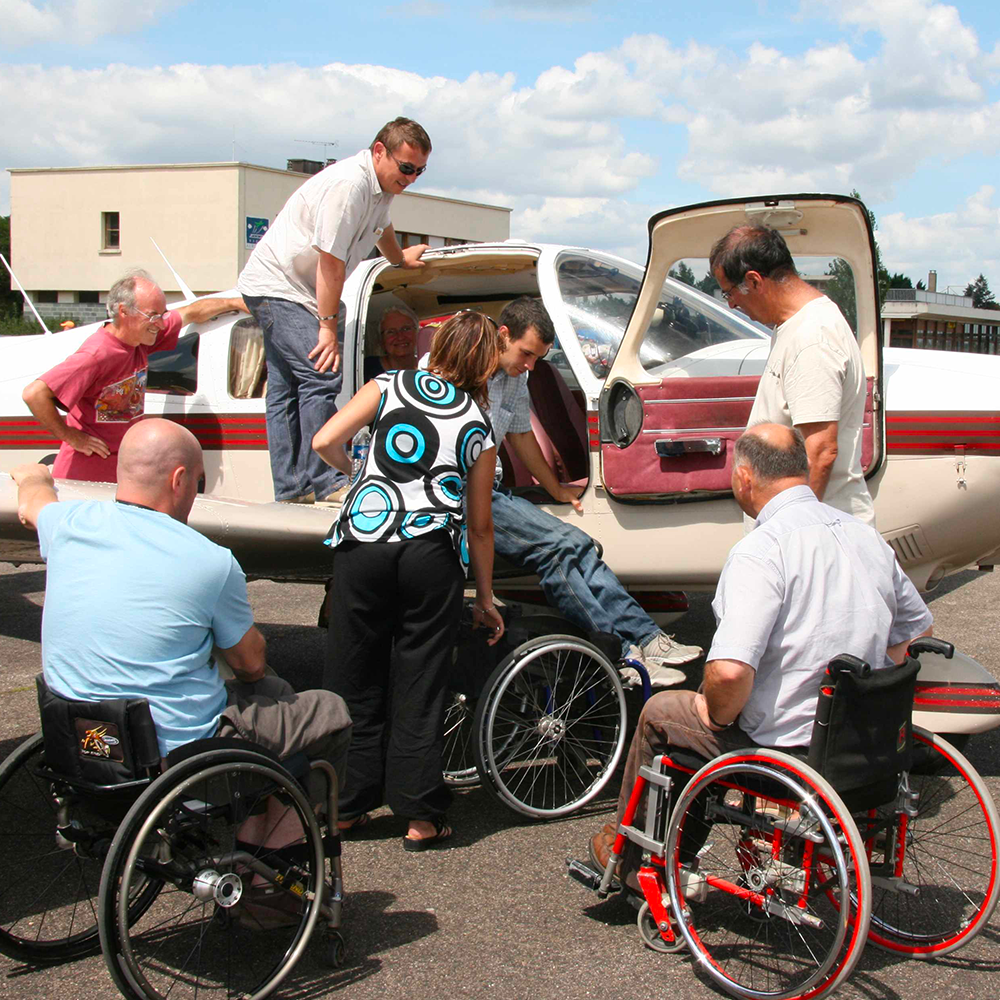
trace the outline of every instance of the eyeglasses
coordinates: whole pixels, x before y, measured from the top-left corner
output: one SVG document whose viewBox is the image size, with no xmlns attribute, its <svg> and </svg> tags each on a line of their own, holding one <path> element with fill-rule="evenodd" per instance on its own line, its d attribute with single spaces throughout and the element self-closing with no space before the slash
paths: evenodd
<svg viewBox="0 0 1000 1000">
<path fill-rule="evenodd" d="M 416 327 L 412 323 L 396 328 L 389 328 L 382 331 L 383 337 L 396 337 L 414 333 L 416 331 Z"/>
<path fill-rule="evenodd" d="M 720 289 L 722 295 L 728 303 L 732 303 L 732 296 L 738 291 L 742 294 L 746 294 L 748 290 L 745 284 L 742 282 L 738 285 L 733 285 L 727 290 Z"/>
<path fill-rule="evenodd" d="M 427 165 L 417 167 L 408 162 L 399 160 L 386 148 L 387 154 L 396 164 L 400 172 L 406 176 L 414 176 L 418 177 L 426 171 Z"/>
<path fill-rule="evenodd" d="M 149 322 L 153 322 L 155 323 L 163 321 L 167 312 L 149 313 L 134 307 L 132 311 L 146 318 Z"/>
</svg>

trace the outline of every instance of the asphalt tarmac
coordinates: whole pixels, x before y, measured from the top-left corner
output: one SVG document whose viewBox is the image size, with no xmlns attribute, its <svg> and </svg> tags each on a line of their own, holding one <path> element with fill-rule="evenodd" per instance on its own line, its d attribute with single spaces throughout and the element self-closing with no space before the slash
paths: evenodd
<svg viewBox="0 0 1000 1000">
<path fill-rule="evenodd" d="M 344 969 L 330 971 L 317 948 L 306 954 L 278 996 L 292 998 L 468 997 L 495 1000 L 670 997 L 674 1000 L 698 1000 L 719 995 L 683 955 L 657 955 L 642 946 L 634 921 L 634 910 L 616 898 L 604 902 L 565 876 L 566 857 L 585 858 L 588 837 L 610 817 L 616 786 L 582 814 L 554 823 L 523 822 L 479 787 L 458 794 L 449 817 L 456 831 L 449 849 L 410 855 L 401 849 L 404 823 L 382 810 L 363 836 L 345 843 L 344 860 L 348 897 L 343 916 L 350 957 Z M 904 960 L 869 947 L 838 997 L 877 1000 L 996 997 L 1000 964 L 1000 912 L 982 934 L 965 949 L 932 963 Z M 45 573 L 37 568 L 0 566 L 0 759 L 38 728 L 33 678 L 41 667 L 39 639 Z M 268 640 L 270 665 L 300 690 L 319 685 L 326 634 L 315 626 L 322 587 L 256 582 L 249 587 L 256 618 Z M 930 598 L 937 634 L 953 641 L 1000 678 L 1000 576 L 967 572 L 948 579 Z M 118 998 L 100 955 L 48 969 L 24 967 L 0 955 L 0 998 Z M 1000 732 L 975 736 L 966 752 L 1000 801 Z M 709 647 L 713 625 L 708 595 L 691 595 L 692 610 L 675 625 L 679 639 Z M 691 675 L 692 687 L 700 678 L 697 668 Z"/>
</svg>

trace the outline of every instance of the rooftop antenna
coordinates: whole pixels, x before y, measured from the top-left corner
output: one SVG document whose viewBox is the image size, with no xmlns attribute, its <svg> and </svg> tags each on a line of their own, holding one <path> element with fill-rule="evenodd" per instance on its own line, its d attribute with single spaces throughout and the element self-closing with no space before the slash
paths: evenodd
<svg viewBox="0 0 1000 1000">
<path fill-rule="evenodd" d="M 16 285 L 26 303 L 46 334 L 52 334 L 14 273 L 10 265 L 4 255 L 0 253 L 0 259 L 8 271 L 12 280 Z"/>
<path fill-rule="evenodd" d="M 335 140 L 331 140 L 327 141 L 323 140 L 293 140 L 296 142 L 308 144 L 320 145 L 324 147 L 324 160 L 329 160 L 326 147 L 336 147 L 339 143 Z"/>
<path fill-rule="evenodd" d="M 154 239 L 150 237 L 152 243 L 163 259 L 185 297 L 185 301 L 194 300 L 196 296 L 176 271 L 162 250 L 158 245 Z"/>
</svg>

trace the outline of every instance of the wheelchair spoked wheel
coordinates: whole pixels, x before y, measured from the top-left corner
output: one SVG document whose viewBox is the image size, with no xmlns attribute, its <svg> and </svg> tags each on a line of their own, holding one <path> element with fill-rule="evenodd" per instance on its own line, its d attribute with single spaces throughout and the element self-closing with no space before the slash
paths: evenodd
<svg viewBox="0 0 1000 1000">
<path fill-rule="evenodd" d="M 476 764 L 474 746 L 474 731 L 475 701 L 467 694 L 455 691 L 450 693 L 450 697 L 446 708 L 444 726 L 443 771 L 445 783 L 453 787 L 467 787 L 479 783 L 479 774 Z"/>
<path fill-rule="evenodd" d="M 780 752 L 749 750 L 726 754 L 698 770 L 682 792 L 670 822 L 665 854 L 671 907 L 688 948 L 704 972 L 720 987 L 736 997 L 775 1000 L 815 996 L 832 990 L 850 974 L 863 950 L 870 918 L 871 886 L 863 843 L 853 819 L 834 789 L 811 768 Z M 681 889 L 682 863 L 689 866 L 695 856 L 701 880 L 687 877 Z"/>
<path fill-rule="evenodd" d="M 902 881 L 919 890 L 917 894 L 881 885 L 874 886 L 870 940 L 879 947 L 920 959 L 938 957 L 967 944 L 989 922 L 1000 892 L 1000 822 L 994 802 L 977 772 L 951 744 L 933 733 L 914 727 L 915 768 L 909 775 L 909 789 L 918 795 L 917 816 L 907 820 Z M 893 803 L 876 812 L 879 819 L 893 810 Z M 858 823 L 863 832 L 865 819 L 861 818 Z"/>
<path fill-rule="evenodd" d="M 474 721 L 476 764 L 484 784 L 497 799 L 521 814 L 536 819 L 559 818 L 576 810 L 598 795 L 611 777 L 624 749 L 626 710 L 622 681 L 615 666 L 590 642 L 568 635 L 550 635 L 527 641 L 506 657 L 491 675 L 478 702 Z"/>
<path fill-rule="evenodd" d="M 319 915 L 325 869 L 322 839 L 310 802 L 292 776 L 265 756 L 246 751 L 213 750 L 178 763 L 146 790 L 123 820 L 108 853 L 101 884 L 99 914 L 101 945 L 110 974 L 125 997 L 135 1000 L 194 997 L 212 992 L 261 1000 L 280 985 L 304 951 Z M 162 888 L 152 906 L 137 920 L 128 919 L 124 901 L 137 883 L 156 881 Z"/>
<path fill-rule="evenodd" d="M 57 843 L 56 829 L 59 806 L 52 783 L 34 772 L 43 762 L 44 746 L 40 733 L 23 742 L 0 766 L 0 952 L 23 962 L 44 963 L 71 960 L 98 950 L 98 894 L 101 872 L 107 848 L 129 803 L 106 802 L 101 810 L 91 801 L 84 801 L 67 790 L 60 790 L 66 820 L 78 822 L 84 835 L 75 847 L 67 842 Z M 133 918 L 151 903 L 157 889 L 153 885 L 135 885 L 131 910 Z"/>
</svg>

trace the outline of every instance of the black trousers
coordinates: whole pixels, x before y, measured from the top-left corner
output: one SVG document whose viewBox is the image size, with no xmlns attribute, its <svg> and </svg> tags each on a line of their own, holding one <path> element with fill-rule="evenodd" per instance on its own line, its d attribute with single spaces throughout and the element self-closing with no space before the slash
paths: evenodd
<svg viewBox="0 0 1000 1000">
<path fill-rule="evenodd" d="M 346 782 L 340 798 L 340 818 L 347 821 L 386 802 L 395 814 L 411 820 L 435 820 L 443 816 L 452 798 L 442 776 L 443 723 L 447 694 L 447 681 L 460 619 L 464 581 L 452 543 L 444 530 L 404 542 L 348 542 L 336 547 L 328 629 L 329 645 L 323 685 L 345 698 L 353 723 Z"/>
</svg>

